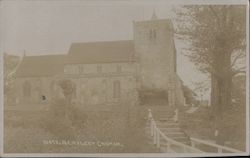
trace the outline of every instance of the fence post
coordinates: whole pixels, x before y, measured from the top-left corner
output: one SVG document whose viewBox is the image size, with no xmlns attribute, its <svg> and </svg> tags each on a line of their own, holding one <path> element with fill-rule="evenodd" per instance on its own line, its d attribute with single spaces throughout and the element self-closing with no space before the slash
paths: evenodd
<svg viewBox="0 0 250 158">
<path fill-rule="evenodd" d="M 184 145 L 183 149 L 186 154 L 187 150 L 185 146 Z"/>
<path fill-rule="evenodd" d="M 174 121 L 177 122 L 178 120 L 178 109 L 175 110 Z"/>
<path fill-rule="evenodd" d="M 168 140 L 167 142 L 167 152 L 171 151 L 170 150 L 170 144 Z"/>
<path fill-rule="evenodd" d="M 156 130 L 157 142 L 157 148 L 160 148 L 160 134 L 158 129 Z"/>
<path fill-rule="evenodd" d="M 151 133 L 151 137 L 153 137 L 154 133 L 153 129 L 154 131 L 153 126 L 153 120 L 151 118 L 150 123 L 150 127 Z"/>
<path fill-rule="evenodd" d="M 191 146 L 194 147 L 195 147 L 195 142 L 191 140 Z"/>
<path fill-rule="evenodd" d="M 157 139 L 156 132 L 157 132 L 156 129 L 156 125 L 154 123 L 153 127 L 154 135 L 154 139 L 153 140 L 155 145 L 157 140 L 155 139 Z"/>
<path fill-rule="evenodd" d="M 218 153 L 222 153 L 222 148 L 218 148 Z"/>
</svg>

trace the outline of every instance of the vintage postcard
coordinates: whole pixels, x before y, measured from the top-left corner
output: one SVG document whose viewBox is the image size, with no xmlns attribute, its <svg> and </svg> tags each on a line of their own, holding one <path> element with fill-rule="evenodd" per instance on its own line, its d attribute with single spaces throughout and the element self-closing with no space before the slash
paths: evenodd
<svg viewBox="0 0 250 158">
<path fill-rule="evenodd" d="M 0 0 L 1 99 L 1 152 L 0 157 L 184 157 L 225 156 L 249 155 L 249 1 L 243 0 L 140 0 Z"/>
</svg>

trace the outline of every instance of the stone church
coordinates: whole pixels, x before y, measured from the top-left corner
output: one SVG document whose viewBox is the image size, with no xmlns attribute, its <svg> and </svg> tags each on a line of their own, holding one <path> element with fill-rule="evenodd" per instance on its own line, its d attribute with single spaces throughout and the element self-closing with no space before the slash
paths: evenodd
<svg viewBox="0 0 250 158">
<path fill-rule="evenodd" d="M 97 104 L 101 105 L 110 104 L 116 104 L 122 102 L 132 101 L 137 102 L 139 97 L 139 90 L 163 90 L 166 94 L 167 104 L 171 106 L 178 104 L 183 106 L 184 100 L 181 81 L 176 72 L 176 52 L 173 34 L 173 25 L 170 19 L 157 19 L 154 13 L 151 20 L 143 21 L 137 21 L 133 22 L 134 36 L 133 40 L 112 41 L 108 41 L 81 43 L 72 43 L 67 54 L 61 55 L 23 56 L 15 74 L 16 99 L 16 103 L 20 104 L 25 103 L 39 103 L 48 102 L 59 95 L 61 90 L 58 81 L 65 79 L 71 80 L 74 85 L 74 89 L 73 98 L 78 104 L 91 105 Z"/>
</svg>

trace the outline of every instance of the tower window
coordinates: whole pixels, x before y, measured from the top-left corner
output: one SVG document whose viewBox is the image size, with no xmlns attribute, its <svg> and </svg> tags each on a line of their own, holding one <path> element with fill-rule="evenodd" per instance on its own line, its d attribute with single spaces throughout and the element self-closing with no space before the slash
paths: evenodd
<svg viewBox="0 0 250 158">
<path fill-rule="evenodd" d="M 156 39 L 157 33 L 155 29 L 151 29 L 150 31 L 149 38 L 152 40 Z"/>
</svg>

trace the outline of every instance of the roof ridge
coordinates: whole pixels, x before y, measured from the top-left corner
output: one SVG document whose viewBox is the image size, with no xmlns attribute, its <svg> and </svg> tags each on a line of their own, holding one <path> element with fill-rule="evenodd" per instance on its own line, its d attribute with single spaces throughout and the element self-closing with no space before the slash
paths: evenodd
<svg viewBox="0 0 250 158">
<path fill-rule="evenodd" d="M 43 57 L 50 56 L 48 57 L 55 56 L 67 56 L 67 54 L 41 54 L 37 55 L 27 55 L 23 58 L 32 57 Z"/>
<path fill-rule="evenodd" d="M 73 42 L 70 44 L 84 44 L 97 43 L 106 43 L 119 42 L 125 42 L 125 41 L 129 42 L 133 42 L 132 38 L 131 40 L 117 40 L 103 41 L 95 41 L 81 42 Z"/>
</svg>

